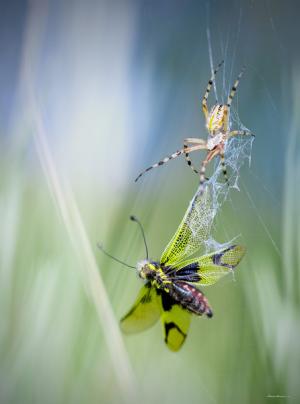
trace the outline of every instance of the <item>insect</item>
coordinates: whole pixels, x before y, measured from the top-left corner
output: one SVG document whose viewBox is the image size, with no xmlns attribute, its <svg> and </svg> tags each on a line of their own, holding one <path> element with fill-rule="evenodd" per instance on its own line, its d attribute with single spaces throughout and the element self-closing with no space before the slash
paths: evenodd
<svg viewBox="0 0 300 404">
<path fill-rule="evenodd" d="M 215 69 L 209 81 L 204 95 L 202 101 L 202 109 L 206 123 L 206 128 L 208 132 L 208 136 L 207 140 L 196 138 L 188 138 L 184 139 L 183 149 L 177 151 L 171 155 L 161 160 L 157 163 L 149 167 L 139 174 L 135 181 L 135 182 L 144 174 L 152 169 L 160 166 L 172 159 L 184 154 L 187 163 L 195 173 L 200 175 L 200 189 L 203 193 L 204 183 L 206 179 L 205 174 L 208 163 L 215 157 L 219 155 L 223 174 L 226 181 L 228 184 L 228 179 L 224 155 L 226 142 L 234 136 L 243 135 L 255 136 L 250 131 L 246 130 L 230 130 L 230 110 L 232 102 L 241 78 L 244 71 L 244 67 L 238 76 L 232 87 L 226 104 L 215 104 L 209 111 L 207 104 L 207 100 L 215 77 L 219 69 L 223 64 L 223 60 Z M 207 154 L 201 165 L 199 172 L 192 164 L 189 154 L 192 152 L 199 150 L 206 150 Z"/>
<path fill-rule="evenodd" d="M 210 319 L 213 313 L 206 297 L 197 287 L 212 285 L 225 275 L 231 272 L 239 263 L 245 252 L 245 247 L 238 245 L 228 245 L 215 252 L 204 255 L 198 258 L 186 259 L 196 252 L 204 241 L 208 239 L 210 232 L 214 215 L 211 205 L 207 187 L 205 192 L 194 197 L 180 225 L 162 255 L 159 261 L 153 261 L 148 259 L 148 250 L 142 225 L 133 215 L 131 219 L 140 225 L 146 248 L 146 259 L 138 263 L 136 267 L 137 273 L 144 283 L 131 309 L 121 320 L 121 328 L 125 334 L 130 334 L 140 332 L 154 325 L 160 318 L 163 326 L 164 339 L 169 349 L 173 351 L 178 351 L 186 339 L 191 319 L 191 313 L 200 316 L 205 315 Z M 107 254 L 100 245 L 103 251 L 112 258 L 130 267 L 135 268 Z"/>
</svg>

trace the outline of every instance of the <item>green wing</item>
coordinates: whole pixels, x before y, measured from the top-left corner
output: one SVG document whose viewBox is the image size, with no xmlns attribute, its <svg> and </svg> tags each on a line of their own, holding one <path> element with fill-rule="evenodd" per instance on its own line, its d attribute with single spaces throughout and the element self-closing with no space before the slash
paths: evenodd
<svg viewBox="0 0 300 404">
<path fill-rule="evenodd" d="M 231 272 L 239 263 L 243 257 L 246 251 L 245 247 L 238 245 L 232 245 L 216 252 L 202 256 L 203 257 L 187 260 L 182 262 L 176 267 L 176 271 L 174 275 L 175 279 L 193 283 L 193 284 L 204 285 L 211 285 L 217 282 L 221 278 Z"/>
<path fill-rule="evenodd" d="M 120 324 L 122 331 L 127 334 L 136 333 L 140 332 L 152 326 L 159 318 L 161 313 L 160 304 L 160 296 L 158 296 L 155 288 L 149 283 L 142 287 L 134 304 L 130 311 L 121 319 Z"/>
<path fill-rule="evenodd" d="M 196 194 L 189 206 L 182 221 L 173 237 L 167 246 L 161 258 L 161 264 L 166 265 L 171 265 L 186 258 L 191 255 L 199 249 L 201 243 L 209 238 L 211 228 L 215 214 L 215 211 L 212 206 L 210 195 L 208 186 L 207 186 L 202 194 Z"/>
<path fill-rule="evenodd" d="M 184 309 L 179 305 L 174 302 L 166 292 L 162 292 L 162 310 L 161 319 L 163 327 L 164 337 L 165 342 L 170 350 L 174 351 L 178 351 L 183 344 L 186 338 L 188 331 L 190 325 L 191 315 L 188 311 Z"/>
</svg>

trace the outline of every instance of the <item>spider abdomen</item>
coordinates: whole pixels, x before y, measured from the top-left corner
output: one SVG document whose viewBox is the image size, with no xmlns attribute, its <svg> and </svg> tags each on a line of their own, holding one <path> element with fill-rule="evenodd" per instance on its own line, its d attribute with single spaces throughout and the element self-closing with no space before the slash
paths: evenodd
<svg viewBox="0 0 300 404">
<path fill-rule="evenodd" d="M 226 127 L 228 118 L 228 114 L 227 105 L 217 104 L 216 105 L 212 107 L 207 118 L 207 128 L 210 134 L 214 135 L 221 132 L 226 131 Z"/>
</svg>

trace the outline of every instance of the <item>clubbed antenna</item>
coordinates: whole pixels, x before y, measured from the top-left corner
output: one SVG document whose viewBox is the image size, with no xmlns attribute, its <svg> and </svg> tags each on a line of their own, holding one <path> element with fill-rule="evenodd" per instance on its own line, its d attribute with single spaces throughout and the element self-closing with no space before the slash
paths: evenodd
<svg viewBox="0 0 300 404">
<path fill-rule="evenodd" d="M 146 241 L 145 235 L 142 224 L 141 223 L 134 215 L 131 215 L 130 217 L 130 221 L 131 220 L 137 223 L 138 223 L 139 226 L 141 230 L 144 242 L 146 253 L 146 258 L 148 261 L 149 256 L 148 255 L 148 249 Z"/>
<path fill-rule="evenodd" d="M 135 267 L 128 264 L 124 262 L 113 256 L 106 251 L 104 249 L 102 245 L 98 243 L 97 246 L 103 253 L 112 259 L 121 264 L 127 267 L 135 269 Z"/>
</svg>

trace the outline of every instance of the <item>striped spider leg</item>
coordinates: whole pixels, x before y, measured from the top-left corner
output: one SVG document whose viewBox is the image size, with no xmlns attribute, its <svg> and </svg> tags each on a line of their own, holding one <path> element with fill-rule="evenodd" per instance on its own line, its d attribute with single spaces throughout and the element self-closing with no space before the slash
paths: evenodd
<svg viewBox="0 0 300 404">
<path fill-rule="evenodd" d="M 242 69 L 232 87 L 226 105 L 215 104 L 209 112 L 207 105 L 207 101 L 216 74 L 223 63 L 223 60 L 214 71 L 209 81 L 204 95 L 202 101 L 202 109 L 206 122 L 206 127 L 208 131 L 208 138 L 206 142 L 207 157 L 201 162 L 200 172 L 193 166 L 188 153 L 185 153 L 185 158 L 188 164 L 196 174 L 200 174 L 200 193 L 203 192 L 204 184 L 206 178 L 205 173 L 207 164 L 216 156 L 220 155 L 222 170 L 226 182 L 228 183 L 228 179 L 224 154 L 225 144 L 230 137 L 241 135 L 252 135 L 251 131 L 239 130 L 229 131 L 229 122 L 231 105 L 241 78 L 244 72 L 245 68 Z M 192 139 L 195 141 L 198 139 Z"/>
<path fill-rule="evenodd" d="M 145 173 L 152 169 L 160 166 L 172 159 L 184 154 L 187 163 L 195 173 L 200 175 L 200 193 L 203 191 L 205 179 L 205 173 L 207 165 L 212 159 L 218 155 L 220 156 L 222 171 L 226 181 L 228 184 L 228 178 L 226 169 L 224 152 L 226 143 L 230 137 L 241 135 L 249 135 L 254 136 L 250 131 L 244 130 L 236 130 L 230 131 L 229 126 L 230 111 L 231 105 L 241 78 L 244 71 L 244 67 L 238 76 L 232 87 L 226 104 L 215 104 L 209 111 L 207 104 L 207 100 L 210 93 L 213 82 L 218 71 L 223 64 L 223 60 L 214 70 L 206 88 L 202 101 L 202 109 L 206 122 L 206 127 L 208 132 L 208 136 L 207 140 L 196 138 L 188 138 L 184 140 L 184 145 L 182 150 L 176 152 L 144 170 L 135 180 L 136 181 Z M 191 152 L 198 150 L 206 150 L 207 152 L 206 158 L 202 161 L 199 172 L 193 165 L 189 155 Z"/>
<path fill-rule="evenodd" d="M 136 177 L 135 182 L 137 182 L 139 178 L 147 172 L 154 168 L 158 167 L 164 164 L 170 160 L 175 158 L 183 154 L 189 153 L 193 151 L 206 149 L 206 145 L 199 142 L 202 139 L 198 139 L 198 144 L 193 145 L 195 146 L 187 147 L 187 146 L 182 149 L 177 151 L 171 155 L 166 157 L 158 162 L 149 167 L 139 174 L 137 178 Z"/>
</svg>

